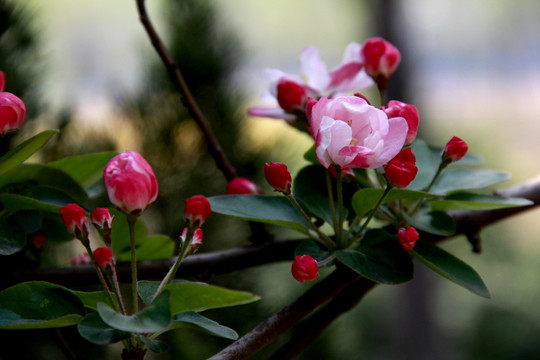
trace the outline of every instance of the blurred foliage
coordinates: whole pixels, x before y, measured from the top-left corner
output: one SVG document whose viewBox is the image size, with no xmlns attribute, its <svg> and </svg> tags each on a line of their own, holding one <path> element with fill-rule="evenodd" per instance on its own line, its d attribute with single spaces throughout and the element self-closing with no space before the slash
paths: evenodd
<svg viewBox="0 0 540 360">
<path fill-rule="evenodd" d="M 37 93 L 36 82 L 38 70 L 42 65 L 37 65 L 43 61 L 37 62 L 37 35 L 34 29 L 31 27 L 33 16 L 25 7 L 21 6 L 21 2 L 5 0 L 0 0 L 0 71 L 4 72 L 6 80 L 6 85 L 4 90 L 14 94 L 23 100 L 25 104 L 27 113 L 25 123 L 32 119 L 37 113 Z M 0 154 L 5 153 L 10 147 L 16 133 L 8 133 L 2 137 L 0 144 Z"/>
</svg>

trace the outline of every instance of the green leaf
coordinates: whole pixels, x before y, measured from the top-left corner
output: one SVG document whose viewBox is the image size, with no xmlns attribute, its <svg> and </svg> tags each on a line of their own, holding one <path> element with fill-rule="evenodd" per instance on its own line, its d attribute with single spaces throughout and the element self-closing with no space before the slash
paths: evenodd
<svg viewBox="0 0 540 360">
<path fill-rule="evenodd" d="M 317 165 L 321 164 L 320 163 L 317 158 L 315 150 L 316 147 L 314 143 L 304 154 L 303 156 L 305 160 L 313 164 Z"/>
<path fill-rule="evenodd" d="M 85 291 L 72 291 L 82 302 L 85 307 L 95 310 L 97 310 L 97 304 L 101 302 L 106 304 L 110 306 L 111 304 L 108 296 L 105 291 L 83 292 Z"/>
<path fill-rule="evenodd" d="M 446 213 L 442 211 L 431 211 L 431 212 L 412 218 L 404 215 L 405 218 L 410 225 L 418 229 L 432 234 L 444 236 L 450 236 L 456 233 L 456 226 L 454 221 L 452 217 Z"/>
<path fill-rule="evenodd" d="M 415 156 L 416 160 L 416 165 L 418 169 L 418 172 L 414 180 L 409 184 L 407 188 L 413 190 L 425 190 L 432 180 L 438 168 L 440 161 L 440 153 L 436 156 L 424 141 L 417 139 L 411 145 L 411 149 Z"/>
<path fill-rule="evenodd" d="M 86 192 L 79 184 L 68 175 L 62 171 L 46 165 L 38 164 L 22 164 L 14 170 L 7 173 L 0 177 L 0 188 L 7 188 L 15 186 L 20 186 L 27 191 L 33 187 L 38 186 L 44 186 L 55 189 L 64 193 L 71 199 L 81 204 L 85 203 L 88 199 Z"/>
<path fill-rule="evenodd" d="M 437 273 L 457 284 L 478 295 L 486 298 L 490 298 L 489 292 L 486 286 L 474 269 L 459 259 L 447 252 L 431 243 L 419 240 L 415 245 L 414 249 L 410 251 L 411 254 Z"/>
<path fill-rule="evenodd" d="M 487 210 L 511 207 L 515 207 L 532 205 L 534 203 L 529 200 L 521 198 L 507 198 L 496 196 L 467 193 L 453 193 L 447 196 L 443 199 L 430 202 L 430 205 L 433 210 L 445 211 L 452 210 Z"/>
<path fill-rule="evenodd" d="M 351 249 L 339 250 L 335 252 L 336 258 L 342 263 L 366 278 L 379 283 L 388 284 L 399 284 L 411 280 L 414 272 L 413 265 L 410 257 L 401 247 L 395 237 L 380 229 L 372 229 L 366 233 L 359 247 L 355 249 Z"/>
<path fill-rule="evenodd" d="M 102 173 L 108 161 L 118 153 L 112 152 L 104 152 L 102 153 L 97 153 L 66 157 L 48 164 L 50 166 L 63 171 L 70 176 L 81 185 L 85 189 L 92 185 L 102 178 Z"/>
<path fill-rule="evenodd" d="M 5 193 L 0 195 L 0 202 L 3 206 L 5 210 L 12 211 L 29 210 L 33 210 L 52 213 L 56 214 L 60 214 L 60 210 L 62 206 L 55 204 L 51 204 L 26 196 L 15 194 L 11 194 Z"/>
<path fill-rule="evenodd" d="M 32 137 L 11 150 L 0 158 L 0 175 L 3 174 L 21 164 L 44 145 L 46 144 L 51 137 L 55 134 L 59 132 L 58 130 L 47 130 Z"/>
<path fill-rule="evenodd" d="M 104 303 L 97 303 L 97 309 L 98 313 L 103 321 L 108 325 L 118 330 L 136 333 L 148 333 L 157 332 L 168 327 L 171 321 L 170 302 L 170 293 L 165 290 L 157 296 L 153 303 L 149 305 L 144 309 L 136 314 L 132 315 L 124 315 L 115 311 L 109 306 Z"/>
<path fill-rule="evenodd" d="M 136 339 L 141 342 L 145 345 L 152 351 L 156 353 L 161 353 L 167 351 L 169 347 L 168 346 L 167 344 L 159 340 L 151 339 L 147 337 L 143 336 L 137 336 Z"/>
<path fill-rule="evenodd" d="M 11 255 L 20 251 L 26 244 L 26 234 L 23 228 L 18 224 L 10 220 L 10 218 L 3 215 L 0 219 L 0 255 Z"/>
<path fill-rule="evenodd" d="M 272 224 L 292 229 L 307 235 L 309 226 L 305 220 L 291 204 L 287 198 L 283 196 L 245 195 L 225 195 L 221 196 L 216 196 L 208 198 L 213 212 L 238 218 L 245 220 Z"/>
<path fill-rule="evenodd" d="M 202 331 L 215 336 L 233 340 L 238 339 L 238 334 L 231 328 L 223 326 L 216 322 L 203 316 L 196 312 L 190 311 L 178 314 L 173 317 L 173 322 L 170 328 L 189 328 Z"/>
<path fill-rule="evenodd" d="M 203 311 L 209 309 L 227 307 L 245 304 L 258 300 L 259 297 L 247 292 L 232 290 L 197 282 L 175 282 L 164 287 L 171 293 L 171 313 L 174 315 L 182 312 L 191 311 Z M 151 281 L 139 281 L 139 293 L 144 303 L 148 304 L 159 286 L 159 282 Z"/>
<path fill-rule="evenodd" d="M 353 196 L 352 201 L 352 206 L 357 216 L 363 217 L 369 213 L 375 206 L 383 194 L 385 189 L 368 189 L 370 188 L 358 190 Z M 387 203 L 398 200 L 417 200 L 435 197 L 435 195 L 424 192 L 405 189 L 392 189 L 382 203 Z"/>
<path fill-rule="evenodd" d="M 510 178 L 510 174 L 506 172 L 484 169 L 476 169 L 457 168 L 453 169 L 448 169 L 444 170 L 439 178 L 433 186 L 430 192 L 437 194 L 444 194 L 458 190 L 482 189 L 507 180 Z"/>
<path fill-rule="evenodd" d="M 91 343 L 98 345 L 105 345 L 115 343 L 131 337 L 131 333 L 118 330 L 111 327 L 104 322 L 96 312 L 91 312 L 77 326 L 80 335 Z"/>
<path fill-rule="evenodd" d="M 331 211 L 326 181 L 326 169 L 321 166 L 306 166 L 297 175 L 294 181 L 293 191 L 296 197 L 301 200 L 302 203 L 305 204 L 311 213 L 321 219 L 333 226 L 332 212 Z M 343 210 L 344 218 L 347 218 L 348 209 L 344 208 Z M 338 205 L 335 198 L 335 213 L 338 214 Z"/>
<path fill-rule="evenodd" d="M 0 292 L 0 329 L 29 329 L 52 328 L 69 326 L 79 323 L 86 313 L 83 305 L 77 296 L 76 296 L 69 290 L 61 286 L 45 282 L 28 282 L 15 285 Z"/>
<path fill-rule="evenodd" d="M 295 252 L 295 256 L 308 255 L 312 257 L 320 263 L 320 262 L 325 260 L 332 255 L 329 251 L 326 251 L 321 248 L 318 243 L 312 240 L 304 240 L 296 247 Z M 324 265 L 319 265 L 319 268 L 325 268 L 334 265 L 334 261 L 329 261 L 324 263 Z"/>
<path fill-rule="evenodd" d="M 163 235 L 156 235 L 148 236 L 145 224 L 138 219 L 135 226 L 135 239 L 136 255 L 138 261 L 164 259 L 168 258 L 173 254 L 174 243 L 171 239 Z M 129 262 L 131 258 L 131 250 L 129 228 L 125 214 L 114 209 L 109 210 L 115 217 L 111 235 L 112 249 L 118 262 Z"/>
</svg>

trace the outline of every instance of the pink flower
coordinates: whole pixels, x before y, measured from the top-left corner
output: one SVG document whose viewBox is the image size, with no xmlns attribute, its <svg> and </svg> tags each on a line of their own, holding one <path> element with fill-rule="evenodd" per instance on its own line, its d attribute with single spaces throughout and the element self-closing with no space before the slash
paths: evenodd
<svg viewBox="0 0 540 360">
<path fill-rule="evenodd" d="M 416 160 L 415 156 L 410 148 L 406 148 L 399 153 L 386 165 L 385 170 L 385 176 L 389 183 L 399 188 L 403 188 L 407 186 L 416 176 L 418 169 L 415 164 Z"/>
<path fill-rule="evenodd" d="M 6 132 L 17 130 L 21 126 L 24 121 L 26 110 L 25 106 L 22 100 L 16 96 L 11 93 L 7 92 L 0 92 L 0 135 L 4 135 Z"/>
<path fill-rule="evenodd" d="M 264 174 L 267 181 L 269 185 L 273 187 L 275 191 L 281 192 L 289 194 L 291 190 L 292 178 L 288 170 L 286 165 L 282 163 L 275 163 L 273 162 L 269 164 L 267 162 L 264 167 Z"/>
<path fill-rule="evenodd" d="M 405 141 L 405 145 L 411 144 L 416 137 L 418 129 L 419 119 L 417 108 L 413 105 L 408 104 L 394 100 L 393 100 L 388 103 L 388 107 L 385 109 L 383 109 L 389 118 L 398 117 L 402 117 L 406 120 L 408 125 L 408 129 L 407 136 Z"/>
<path fill-rule="evenodd" d="M 242 178 L 238 177 L 231 180 L 228 184 L 226 189 L 225 194 L 229 195 L 240 194 L 262 194 L 263 192 L 261 188 L 257 184 L 246 178 Z"/>
<path fill-rule="evenodd" d="M 311 281 L 318 277 L 319 274 L 317 261 L 308 255 L 303 255 L 301 256 L 296 256 L 294 261 L 292 265 L 291 271 L 294 278 L 301 283 L 305 281 Z"/>
<path fill-rule="evenodd" d="M 410 227 L 403 228 L 398 231 L 398 239 L 401 245 L 404 249 L 408 251 L 413 249 L 415 244 L 419 239 L 419 235 L 417 231 L 414 227 L 408 226 Z"/>
<path fill-rule="evenodd" d="M 288 74 L 278 70 L 272 69 L 267 71 L 269 82 L 269 95 L 278 100 L 280 107 L 271 107 L 249 108 L 248 115 L 284 119 L 289 122 L 295 121 L 296 117 L 295 111 L 304 109 L 305 102 L 308 97 L 318 98 L 323 95 L 332 95 L 345 92 L 364 89 L 372 85 L 372 81 L 362 68 L 360 49 L 361 45 L 353 42 L 348 45 L 345 51 L 341 65 L 329 73 L 326 64 L 321 60 L 319 50 L 315 47 L 307 47 L 300 56 L 300 76 Z"/>
<path fill-rule="evenodd" d="M 91 262 L 90 258 L 86 252 L 82 253 L 80 253 L 74 257 L 71 261 L 71 264 L 74 265 L 90 265 L 91 263 Z"/>
<path fill-rule="evenodd" d="M 184 218 L 191 226 L 200 227 L 205 222 L 206 218 L 210 215 L 211 211 L 211 207 L 209 202 L 205 196 L 201 195 L 196 195 L 189 198 L 185 200 Z"/>
<path fill-rule="evenodd" d="M 93 256 L 96 263 L 101 269 L 105 269 L 108 267 L 112 266 L 113 262 L 114 262 L 112 250 L 110 248 L 106 247 L 99 247 L 93 252 Z"/>
<path fill-rule="evenodd" d="M 70 203 L 61 208 L 60 211 L 66 228 L 78 238 L 82 240 L 87 240 L 88 232 L 88 221 L 85 210 L 75 203 Z"/>
<path fill-rule="evenodd" d="M 396 70 L 401 58 L 400 51 L 384 39 L 375 37 L 377 38 L 368 38 L 362 47 L 361 52 L 366 73 L 374 79 L 380 89 L 385 89 L 387 81 Z"/>
<path fill-rule="evenodd" d="M 454 162 L 459 160 L 464 157 L 467 151 L 468 151 L 468 147 L 467 143 L 458 137 L 454 136 L 447 143 L 443 152 L 442 157 L 443 161 L 448 162 Z"/>
<path fill-rule="evenodd" d="M 310 131 L 316 142 L 316 155 L 321 164 L 327 168 L 331 165 L 338 165 L 342 167 L 359 168 L 377 168 L 387 163 L 403 148 L 408 129 L 406 120 L 402 117 L 388 118 L 385 112 L 370 105 L 362 98 L 355 96 L 340 96 L 333 99 L 322 98 L 311 108 Z"/>
<path fill-rule="evenodd" d="M 133 151 L 126 151 L 112 158 L 105 168 L 103 175 L 105 186 L 107 190 L 110 201 L 119 209 L 128 214 L 137 214 L 141 212 L 158 197 L 158 184 L 152 168 L 141 155 Z"/>
</svg>

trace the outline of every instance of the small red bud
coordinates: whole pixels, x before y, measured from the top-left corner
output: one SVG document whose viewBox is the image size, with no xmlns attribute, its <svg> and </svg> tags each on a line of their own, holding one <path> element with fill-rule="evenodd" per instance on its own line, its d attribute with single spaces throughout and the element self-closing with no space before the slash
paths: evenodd
<svg viewBox="0 0 540 360">
<path fill-rule="evenodd" d="M 256 184 L 250 180 L 246 178 L 233 178 L 228 184 L 226 189 L 225 194 L 229 195 L 244 194 L 262 194 L 263 192 L 261 188 Z"/>
<path fill-rule="evenodd" d="M 305 281 L 311 281 L 318 277 L 319 274 L 317 261 L 308 255 L 303 255 L 301 256 L 296 256 L 294 262 L 293 262 L 291 271 L 294 278 L 301 283 Z"/>
<path fill-rule="evenodd" d="M 86 214 L 85 210 L 81 208 L 77 203 L 71 203 L 66 205 L 60 209 L 64 223 L 67 229 L 76 236 L 79 240 L 87 240 L 88 234 L 88 228 Z"/>
<path fill-rule="evenodd" d="M 275 191 L 282 192 L 288 195 L 291 191 L 291 187 L 292 179 L 286 165 L 282 163 L 273 163 L 268 164 L 267 162 L 264 167 L 264 174 L 267 181 L 269 185 L 273 187 Z"/>
<path fill-rule="evenodd" d="M 362 45 L 361 53 L 366 73 L 374 79 L 380 89 L 386 89 L 386 85 L 388 80 L 396 70 L 401 58 L 399 50 L 382 38 L 370 38 Z"/>
<path fill-rule="evenodd" d="M 415 244 L 419 239 L 419 235 L 417 231 L 414 227 L 408 226 L 410 227 L 403 228 L 398 231 L 398 239 L 401 245 L 404 249 L 408 251 L 413 249 Z"/>
<path fill-rule="evenodd" d="M 193 226 L 198 227 L 202 226 L 206 219 L 211 213 L 211 209 L 210 204 L 206 197 L 202 195 L 196 195 L 189 198 L 185 200 L 184 218 L 186 222 Z"/>
<path fill-rule="evenodd" d="M 305 88 L 301 85 L 293 81 L 284 79 L 278 82 L 277 89 L 277 99 L 280 106 L 285 112 L 291 113 L 297 110 L 302 110 L 307 97 Z"/>
<path fill-rule="evenodd" d="M 447 143 L 443 152 L 442 157 L 443 161 L 450 162 L 454 162 L 459 160 L 464 157 L 467 151 L 468 151 L 468 147 L 467 143 L 458 137 L 454 136 Z"/>
<path fill-rule="evenodd" d="M 388 107 L 383 109 L 389 118 L 399 117 L 403 117 L 406 121 L 408 126 L 408 130 L 405 142 L 405 146 L 411 144 L 416 137 L 418 131 L 419 119 L 417 108 L 413 105 L 394 100 L 393 100 L 388 103 Z"/>
<path fill-rule="evenodd" d="M 415 164 L 416 160 L 415 156 L 410 148 L 406 148 L 398 153 L 393 159 L 389 161 L 385 168 L 385 176 L 389 183 L 399 188 L 403 188 L 409 185 L 409 184 L 416 176 L 418 169 Z"/>
<path fill-rule="evenodd" d="M 93 253 L 94 259 L 96 263 L 101 269 L 105 269 L 113 264 L 114 260 L 113 258 L 113 254 L 111 249 L 107 247 L 98 247 Z"/>
</svg>

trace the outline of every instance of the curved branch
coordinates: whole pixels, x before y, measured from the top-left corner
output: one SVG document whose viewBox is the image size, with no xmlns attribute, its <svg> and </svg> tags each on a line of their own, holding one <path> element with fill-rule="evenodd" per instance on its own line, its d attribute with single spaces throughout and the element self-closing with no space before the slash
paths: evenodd
<svg viewBox="0 0 540 360">
<path fill-rule="evenodd" d="M 201 130 L 208 145 L 210 153 L 214 158 L 216 164 L 228 181 L 236 177 L 236 171 L 229 162 L 220 144 L 214 134 L 208 121 L 197 104 L 187 85 L 179 68 L 170 55 L 153 26 L 146 11 L 144 0 L 136 0 L 140 19 L 150 39 L 152 44 L 168 71 L 171 78 L 181 95 L 181 100 Z"/>
</svg>

